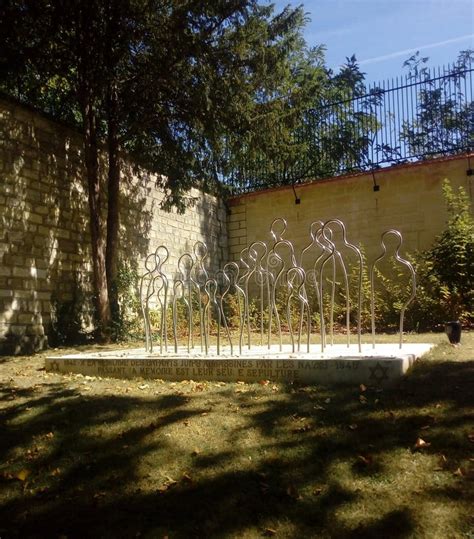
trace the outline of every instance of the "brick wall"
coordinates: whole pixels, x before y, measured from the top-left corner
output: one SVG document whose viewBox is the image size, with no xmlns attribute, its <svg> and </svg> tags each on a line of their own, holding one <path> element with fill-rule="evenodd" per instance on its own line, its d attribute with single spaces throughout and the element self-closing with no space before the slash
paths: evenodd
<svg viewBox="0 0 474 539">
<path fill-rule="evenodd" d="M 380 236 L 386 229 L 395 228 L 402 232 L 404 239 L 403 253 L 429 248 L 436 236 L 444 229 L 447 215 L 442 190 L 442 183 L 445 178 L 449 179 L 454 189 L 463 185 L 474 206 L 474 177 L 466 174 L 469 165 L 467 155 L 433 160 L 422 163 L 398 166 L 375 172 L 376 183 L 380 186 L 379 192 L 373 190 L 374 179 L 371 174 L 360 174 L 313 182 L 295 187 L 301 204 L 295 204 L 295 195 L 291 187 L 287 187 L 253 193 L 234 198 L 229 201 L 230 211 L 228 226 L 230 259 L 237 260 L 242 249 L 253 241 L 260 240 L 271 242 L 270 226 L 274 218 L 283 217 L 289 222 L 285 237 L 293 241 L 298 252 L 309 243 L 309 228 L 312 221 L 338 218 L 345 222 L 349 241 L 357 244 L 362 242 L 369 260 L 380 253 Z"/>
<path fill-rule="evenodd" d="M 92 327 L 90 244 L 86 180 L 82 164 L 82 146 L 80 136 L 72 130 L 61 126 L 26 108 L 6 100 L 0 100 L 0 353 L 17 353 L 41 349 L 46 345 L 56 319 L 69 316 L 72 308 L 77 311 L 75 317 L 83 327 Z M 227 257 L 226 209 L 215 197 L 194 190 L 189 195 L 196 203 L 183 214 L 162 212 L 160 206 L 163 196 L 153 177 L 144 174 L 137 176 L 125 169 L 121 201 L 120 258 L 126 262 L 142 267 L 145 256 L 163 242 L 170 250 L 168 269 L 171 275 L 178 257 L 185 251 L 191 251 L 196 240 L 204 241 L 209 247 L 210 270 L 215 270 Z"/>
</svg>

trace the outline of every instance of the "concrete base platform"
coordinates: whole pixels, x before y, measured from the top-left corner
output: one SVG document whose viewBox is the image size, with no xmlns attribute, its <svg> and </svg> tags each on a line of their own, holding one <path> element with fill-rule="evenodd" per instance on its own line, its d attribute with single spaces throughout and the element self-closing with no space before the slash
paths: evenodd
<svg viewBox="0 0 474 539">
<path fill-rule="evenodd" d="M 361 384 L 387 387 L 397 382 L 413 364 L 415 360 L 430 350 L 434 344 L 417 343 L 419 344 L 404 344 L 401 350 L 396 344 L 379 344 L 373 349 L 371 345 L 363 345 L 361 354 L 354 344 L 349 347 L 342 345 L 327 346 L 324 354 L 315 352 L 305 353 L 293 353 L 290 346 L 284 346 L 282 352 L 277 348 L 255 347 L 238 355 L 231 355 L 224 350 L 219 357 L 213 353 L 206 355 L 196 352 L 190 354 L 184 349 L 179 349 L 177 353 L 148 353 L 143 349 L 133 349 L 94 353 L 87 353 L 50 357 L 46 358 L 45 368 L 49 371 L 67 373 L 80 373 L 85 375 L 103 377 L 157 379 L 174 381 L 187 380 L 201 380 L 234 382 L 238 381 L 255 382 L 266 380 L 277 382 L 294 382 L 329 385 L 338 384 Z"/>
</svg>

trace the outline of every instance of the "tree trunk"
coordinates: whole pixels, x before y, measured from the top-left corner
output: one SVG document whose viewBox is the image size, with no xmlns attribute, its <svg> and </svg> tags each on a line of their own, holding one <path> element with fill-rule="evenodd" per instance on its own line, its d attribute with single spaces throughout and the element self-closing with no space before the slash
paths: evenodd
<svg viewBox="0 0 474 539">
<path fill-rule="evenodd" d="M 95 299 L 96 315 L 98 324 L 97 331 L 97 339 L 103 343 L 109 339 L 111 316 L 107 284 L 106 263 L 106 241 L 101 214 L 102 201 L 98 161 L 98 149 L 96 125 L 96 119 L 92 104 L 88 100 L 83 109 L 84 129 L 84 146 L 88 185 L 88 197 L 90 213 L 90 226 Z"/>
<path fill-rule="evenodd" d="M 118 236 L 119 226 L 120 204 L 120 166 L 117 113 L 118 103 L 116 89 L 112 87 L 109 91 L 108 100 L 108 198 L 107 225 L 106 268 L 107 281 L 110 305 L 112 316 L 114 317 L 118 314 L 117 267 Z"/>
</svg>

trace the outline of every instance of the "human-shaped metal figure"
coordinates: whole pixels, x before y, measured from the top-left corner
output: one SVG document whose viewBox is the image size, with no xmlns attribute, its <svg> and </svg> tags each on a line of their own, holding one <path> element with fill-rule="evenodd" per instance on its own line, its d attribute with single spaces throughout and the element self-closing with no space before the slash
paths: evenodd
<svg viewBox="0 0 474 539">
<path fill-rule="evenodd" d="M 401 257 L 399 253 L 403 240 L 402 234 L 397 230 L 391 229 L 384 232 L 381 237 L 382 252 L 373 262 L 370 268 L 371 298 L 371 315 L 372 337 L 372 345 L 375 349 L 375 291 L 374 276 L 377 263 L 383 259 L 387 253 L 387 249 L 385 241 L 388 236 L 392 236 L 396 238 L 397 243 L 395 248 L 395 252 L 394 256 L 395 260 L 407 268 L 410 274 L 411 280 L 411 292 L 409 297 L 406 302 L 402 305 L 400 312 L 399 327 L 399 348 L 402 349 L 403 336 L 404 316 L 407 308 L 414 299 L 416 295 L 416 276 L 415 271 L 411 263 L 407 260 Z"/>
<path fill-rule="evenodd" d="M 193 331 L 193 294 L 194 282 L 192 278 L 192 271 L 194 263 L 193 256 L 189 253 L 183 253 L 178 260 L 178 281 L 182 282 L 183 290 L 183 297 L 188 313 L 188 350 L 194 348 Z"/>
<path fill-rule="evenodd" d="M 211 316 L 211 305 L 214 311 L 217 324 L 217 355 L 220 355 L 220 339 L 221 317 L 221 310 L 216 297 L 217 289 L 217 283 L 215 279 L 208 279 L 204 285 L 204 289 L 207 299 L 206 303 L 203 310 L 204 332 L 205 353 L 208 354 L 209 350 L 209 343 Z"/>
<path fill-rule="evenodd" d="M 156 270 L 157 265 L 155 253 L 148 255 L 145 261 L 145 267 L 146 271 L 142 276 L 140 280 L 139 291 L 141 308 L 144 321 L 145 333 L 145 348 L 147 352 L 152 352 L 153 346 L 149 313 L 149 302 L 154 292 L 154 277 L 153 275 Z"/>
<path fill-rule="evenodd" d="M 228 262 L 223 268 L 222 273 L 224 277 L 225 287 L 220 297 L 220 305 L 223 324 L 225 326 L 230 344 L 231 354 L 233 356 L 233 344 L 225 313 L 224 304 L 225 306 L 226 297 L 230 294 L 232 289 L 235 289 L 237 303 L 239 326 L 238 325 L 239 333 L 243 323 L 243 316 L 242 303 L 245 303 L 244 298 L 244 290 L 238 285 L 239 277 L 239 266 L 234 262 Z M 239 338 L 239 353 L 242 354 L 242 344 Z"/>
<path fill-rule="evenodd" d="M 169 257 L 169 252 L 165 245 L 159 245 L 155 251 L 156 261 L 157 261 L 156 270 L 157 275 L 153 278 L 161 283 L 159 287 L 155 286 L 155 291 L 160 308 L 160 351 L 162 354 L 163 348 L 163 341 L 164 343 L 165 352 L 168 350 L 167 329 L 168 294 L 169 294 L 169 282 L 167 277 L 163 270 L 163 266 L 167 261 Z"/>
<path fill-rule="evenodd" d="M 201 351 L 203 351 L 203 341 L 205 329 L 204 312 L 202 302 L 202 298 L 205 293 L 205 287 L 206 283 L 209 278 L 209 275 L 205 265 L 205 261 L 208 257 L 208 246 L 203 242 L 199 240 L 194 245 L 193 250 L 195 263 L 194 264 L 194 279 L 192 279 L 197 292 L 197 296 L 200 322 L 199 326 L 200 332 L 200 341 Z"/>
<path fill-rule="evenodd" d="M 317 306 L 319 306 L 319 289 L 317 271 L 305 260 L 313 253 L 315 250 L 317 255 L 315 259 L 317 261 L 321 258 L 324 251 L 323 247 L 320 242 L 318 235 L 321 235 L 321 230 L 323 226 L 323 221 L 313 221 L 309 228 L 310 241 L 308 245 L 302 249 L 299 258 L 299 262 L 298 266 L 305 271 L 305 284 L 302 290 L 302 292 L 308 302 L 310 301 L 310 293 L 311 285 L 315 289 Z M 303 317 L 303 310 L 300 314 L 300 332 L 302 331 Z M 302 309 L 305 307 L 302 303 Z"/>
<path fill-rule="evenodd" d="M 254 241 L 249 247 L 248 254 L 249 252 L 250 270 L 246 277 L 247 283 L 247 291 L 248 289 L 248 281 L 253 277 L 259 289 L 260 317 L 260 345 L 263 345 L 264 331 L 264 310 L 265 298 L 264 300 L 266 277 L 266 271 L 263 266 L 262 262 L 267 253 L 267 247 L 265 243 L 261 241 Z M 249 317 L 249 313 L 247 309 L 247 314 Z M 247 324 L 250 324 L 249 319 Z"/>
<path fill-rule="evenodd" d="M 240 261 L 242 269 L 242 273 L 238 280 L 238 284 L 243 292 L 243 296 L 244 302 L 242 323 L 240 328 L 239 343 L 239 349 L 242 350 L 244 329 L 247 329 L 247 346 L 250 351 L 251 345 L 251 334 L 249 310 L 249 275 L 251 270 L 250 263 L 249 248 L 246 247 L 240 251 Z"/>
<path fill-rule="evenodd" d="M 307 351 L 309 354 L 310 348 L 311 322 L 311 316 L 309 303 L 304 292 L 305 279 L 306 277 L 304 270 L 300 267 L 290 267 L 286 273 L 286 280 L 289 292 L 287 300 L 287 314 L 288 324 L 292 345 L 292 351 L 295 352 L 295 344 L 291 319 L 291 303 L 293 299 L 298 299 L 300 314 L 298 326 L 298 334 L 297 349 L 300 353 L 301 339 L 304 313 L 306 310 L 307 318 Z"/>
<path fill-rule="evenodd" d="M 188 309 L 188 315 L 189 313 L 189 306 L 188 301 L 186 297 L 186 287 L 184 283 L 181 279 L 175 279 L 173 285 L 172 313 L 173 326 L 174 348 L 175 353 L 179 352 L 178 351 L 178 321 L 177 302 L 179 298 L 179 290 L 181 290 L 181 298 L 184 302 Z M 190 352 L 190 341 L 188 337 L 187 351 Z"/>
<path fill-rule="evenodd" d="M 325 222 L 322 229 L 322 233 L 325 239 L 330 245 L 332 251 L 332 255 L 338 258 L 343 274 L 345 287 L 346 303 L 346 319 L 347 345 L 350 346 L 350 303 L 349 284 L 347 270 L 342 255 L 333 242 L 329 238 L 325 231 L 333 225 L 338 225 L 342 232 L 342 239 L 344 246 L 354 252 L 358 259 L 358 302 L 357 325 L 358 347 L 359 354 L 361 351 L 361 321 L 362 299 L 362 285 L 363 263 L 363 259 L 361 251 L 353 244 L 347 240 L 347 234 L 345 225 L 340 219 L 332 219 Z M 334 297 L 331 298 L 331 312 L 333 314 L 334 302 Z M 322 282 L 320 284 L 320 293 L 322 298 Z M 331 324 L 333 317 L 331 313 Z M 321 280 L 322 280 L 322 274 L 320 274 Z M 322 324 L 324 323 L 322 319 Z"/>
<path fill-rule="evenodd" d="M 294 255 L 294 246 L 289 240 L 281 239 L 275 243 L 271 251 L 271 255 L 275 261 L 273 264 L 277 271 L 272 280 L 271 301 L 272 306 L 269 312 L 269 342 L 271 337 L 271 332 L 272 312 L 274 312 L 279 338 L 279 342 L 280 352 L 282 349 L 281 318 L 277 306 L 277 291 L 279 287 L 284 286 L 288 290 L 288 283 L 284 278 L 285 272 L 291 268 L 296 267 L 296 259 Z M 286 250 L 289 255 L 289 262 L 285 264 L 285 260 L 282 254 L 282 250 Z"/>
</svg>

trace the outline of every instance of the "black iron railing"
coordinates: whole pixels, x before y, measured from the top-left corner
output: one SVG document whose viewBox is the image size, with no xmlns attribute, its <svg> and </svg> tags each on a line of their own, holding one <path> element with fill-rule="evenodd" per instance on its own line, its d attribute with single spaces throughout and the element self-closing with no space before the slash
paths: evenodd
<svg viewBox="0 0 474 539">
<path fill-rule="evenodd" d="M 404 162 L 409 162 L 466 152 L 474 148 L 474 117 L 473 66 L 469 63 L 463 65 L 457 64 L 435 69 L 422 68 L 419 72 L 369 86 L 357 96 L 351 95 L 337 102 L 323 103 L 319 107 L 306 111 L 294 135 L 295 157 L 284 161 L 260 159 L 248 163 L 226 181 L 234 192 L 243 192 L 361 171 L 366 171 Z"/>
</svg>

